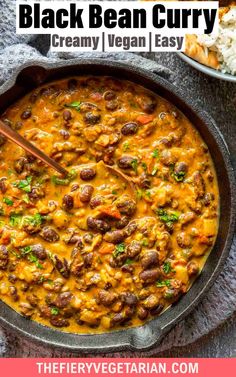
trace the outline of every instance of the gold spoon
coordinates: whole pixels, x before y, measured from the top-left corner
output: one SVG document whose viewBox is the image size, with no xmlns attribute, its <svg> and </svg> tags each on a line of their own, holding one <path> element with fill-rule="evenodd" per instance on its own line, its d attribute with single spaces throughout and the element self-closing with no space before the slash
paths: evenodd
<svg viewBox="0 0 236 377">
<path fill-rule="evenodd" d="M 45 154 L 26 139 L 18 133 L 8 126 L 2 121 L 0 119 L 0 133 L 2 134 L 15 143 L 31 154 L 45 163 L 58 172 L 63 176 L 67 176 L 68 175 L 68 171 L 51 158 Z"/>
</svg>

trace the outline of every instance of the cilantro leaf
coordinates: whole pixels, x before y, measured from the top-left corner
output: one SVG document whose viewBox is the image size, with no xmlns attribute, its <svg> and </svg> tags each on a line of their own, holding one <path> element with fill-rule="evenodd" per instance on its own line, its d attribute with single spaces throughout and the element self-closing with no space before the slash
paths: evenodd
<svg viewBox="0 0 236 377">
<path fill-rule="evenodd" d="M 169 261 L 165 261 L 167 262 L 164 262 L 163 266 L 163 270 L 165 274 L 170 274 L 168 273 L 173 272 L 173 270 L 171 266 L 171 263 Z"/>
<path fill-rule="evenodd" d="M 17 214 L 13 214 L 11 215 L 10 216 L 10 226 L 12 226 L 12 227 L 20 225 L 22 218 L 22 216 Z"/>
<path fill-rule="evenodd" d="M 22 180 L 21 179 L 18 183 L 14 184 L 16 187 L 28 193 L 31 192 L 31 188 L 32 176 L 28 176 L 26 179 Z"/>
<path fill-rule="evenodd" d="M 79 112 L 80 110 L 81 102 L 77 101 L 74 101 L 74 102 L 67 104 L 63 105 L 68 108 L 73 108 Z"/>
<path fill-rule="evenodd" d="M 138 162 L 138 161 L 135 157 L 131 162 L 132 169 L 133 169 L 136 174 L 137 174 Z"/>
<path fill-rule="evenodd" d="M 59 313 L 59 309 L 55 307 L 52 307 L 51 310 L 51 314 L 54 315 L 58 315 Z"/>
<path fill-rule="evenodd" d="M 4 197 L 3 200 L 3 202 L 9 206 L 12 206 L 14 202 L 10 199 L 6 197 Z"/>
<path fill-rule="evenodd" d="M 116 245 L 115 250 L 113 253 L 114 258 L 116 258 L 121 254 L 125 252 L 125 249 L 126 247 L 124 243 L 119 243 L 121 244 Z"/>
<path fill-rule="evenodd" d="M 159 157 L 159 153 L 158 149 L 155 149 L 152 153 L 152 157 L 154 158 L 158 158 Z"/>
<path fill-rule="evenodd" d="M 158 288 L 161 287 L 159 288 L 164 287 L 169 287 L 171 282 L 170 280 L 164 280 L 156 282 L 156 285 Z"/>
</svg>

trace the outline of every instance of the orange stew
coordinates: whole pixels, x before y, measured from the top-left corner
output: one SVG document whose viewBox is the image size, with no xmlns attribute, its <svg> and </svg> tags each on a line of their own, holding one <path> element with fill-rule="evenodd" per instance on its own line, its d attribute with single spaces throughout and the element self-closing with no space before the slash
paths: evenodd
<svg viewBox="0 0 236 377">
<path fill-rule="evenodd" d="M 69 170 L 69 176 L 63 178 L 17 146 L 1 137 L 0 145 L 0 298 L 22 315 L 49 326 L 76 333 L 102 332 L 117 328 L 140 325 L 163 311 L 185 293 L 201 270 L 216 238 L 219 212 L 219 195 L 214 167 L 207 147 L 189 120 L 168 101 L 133 83 L 109 77 L 85 77 L 66 79 L 42 86 L 15 103 L 2 115 L 1 119 Z"/>
</svg>

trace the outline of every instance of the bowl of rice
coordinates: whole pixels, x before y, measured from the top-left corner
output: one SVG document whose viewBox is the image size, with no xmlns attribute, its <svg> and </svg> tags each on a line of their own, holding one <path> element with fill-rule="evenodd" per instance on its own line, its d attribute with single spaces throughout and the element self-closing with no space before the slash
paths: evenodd
<svg viewBox="0 0 236 377">
<path fill-rule="evenodd" d="M 220 8 L 219 13 L 219 29 L 217 34 L 191 35 L 186 35 L 185 48 L 185 52 L 178 55 L 189 64 L 202 72 L 214 77 L 232 82 L 236 82 L 236 6 L 229 6 L 231 7 Z"/>
</svg>

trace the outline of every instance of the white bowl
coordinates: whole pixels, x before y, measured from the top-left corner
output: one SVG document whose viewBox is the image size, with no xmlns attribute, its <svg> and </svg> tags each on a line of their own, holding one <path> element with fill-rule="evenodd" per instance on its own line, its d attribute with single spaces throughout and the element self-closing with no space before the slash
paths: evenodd
<svg viewBox="0 0 236 377">
<path fill-rule="evenodd" d="M 236 76 L 216 70 L 212 68 L 206 66 L 200 63 L 189 57 L 183 53 L 178 53 L 178 56 L 187 63 L 196 69 L 206 74 L 215 78 L 219 79 L 236 83 Z"/>
</svg>

